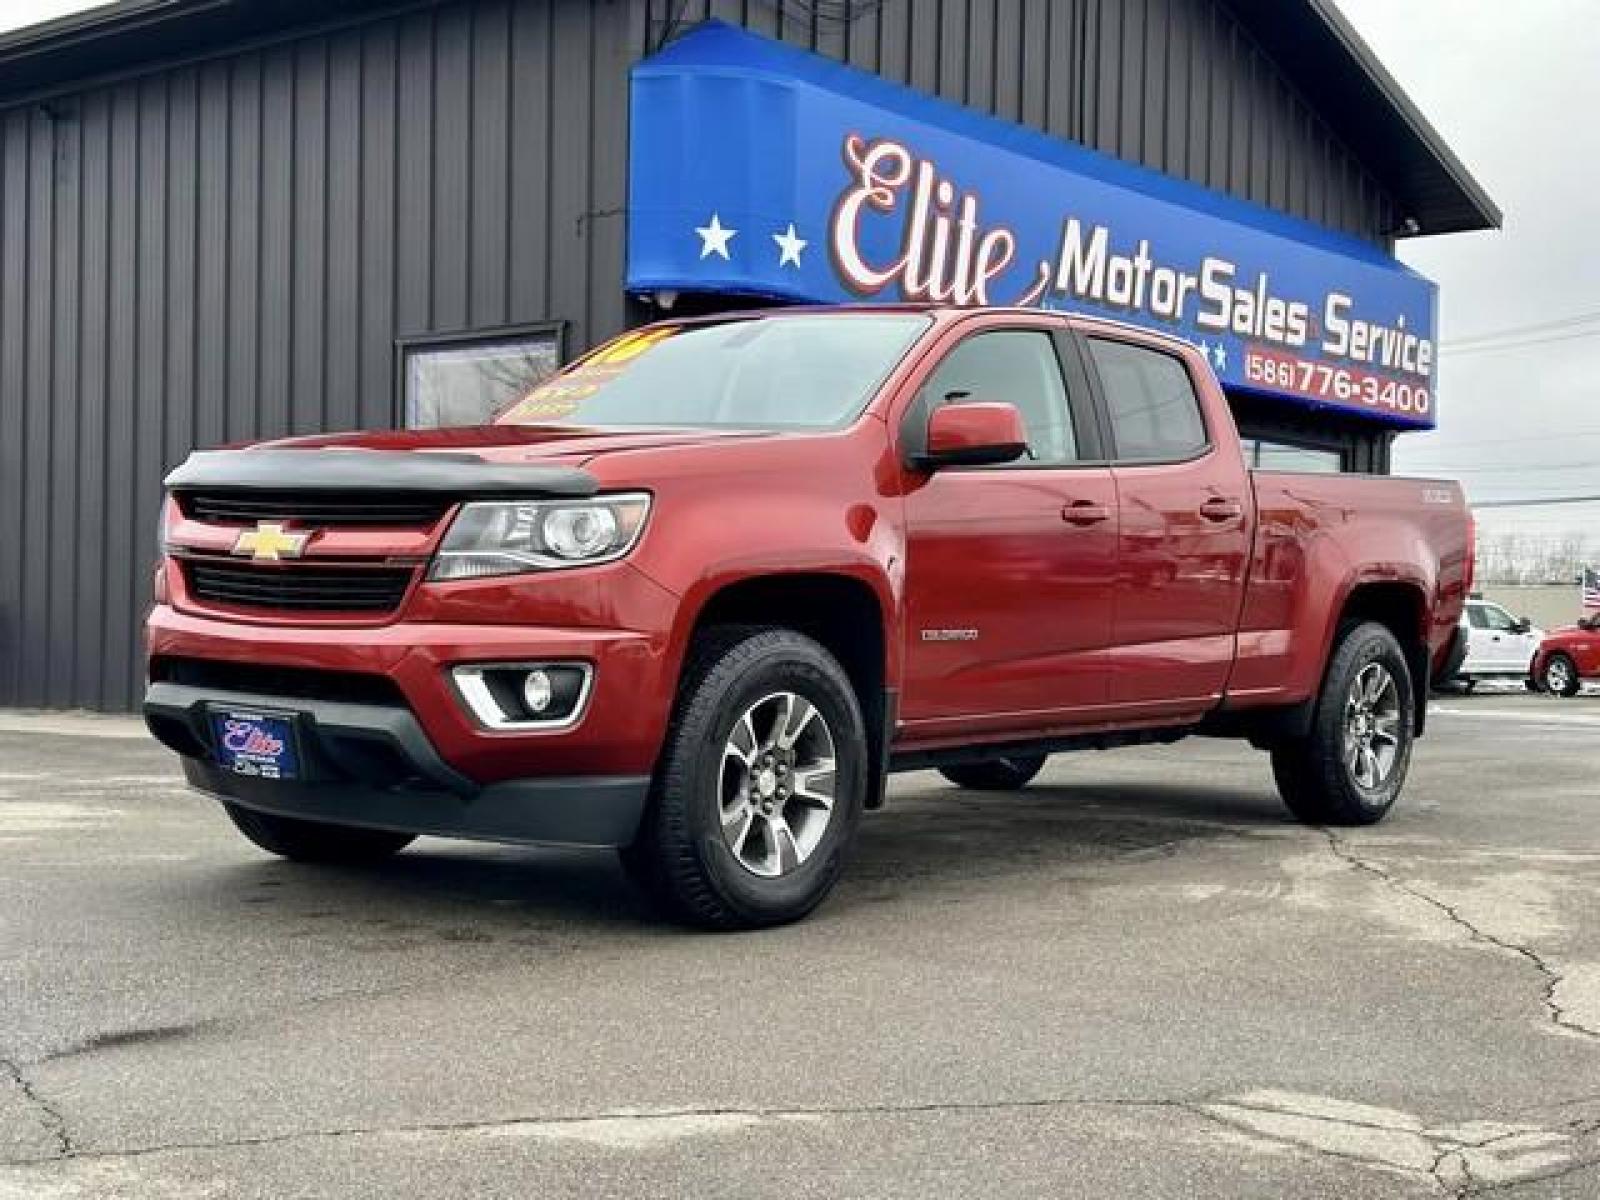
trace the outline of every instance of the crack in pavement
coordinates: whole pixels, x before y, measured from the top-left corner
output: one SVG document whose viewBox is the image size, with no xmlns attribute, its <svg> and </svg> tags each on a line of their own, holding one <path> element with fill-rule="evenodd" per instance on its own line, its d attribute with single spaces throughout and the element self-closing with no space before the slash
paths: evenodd
<svg viewBox="0 0 1600 1200">
<path fill-rule="evenodd" d="M 1354 869 L 1373 876 L 1392 889 L 1428 905 L 1467 933 L 1471 939 L 1515 956 L 1530 964 L 1543 977 L 1542 1002 L 1551 1021 L 1560 1028 L 1591 1039 L 1600 1040 L 1600 1029 L 1594 1029 L 1569 1016 L 1556 999 L 1556 991 L 1565 978 L 1540 953 L 1530 947 L 1504 939 L 1477 926 L 1452 906 L 1359 854 L 1330 829 L 1324 828 L 1323 832 L 1335 857 Z"/>
<path fill-rule="evenodd" d="M 1421 1117 L 1313 1096 L 1268 1091 L 1229 1096 L 1212 1093 L 1188 1099 L 1049 1097 L 1009 1100 L 762 1107 L 698 1107 L 399 1124 L 354 1125 L 266 1134 L 168 1142 L 126 1149 L 85 1149 L 74 1144 L 58 1111 L 40 1098 L 14 1063 L 0 1059 L 8 1073 L 43 1114 L 60 1147 L 55 1157 L 0 1160 L 0 1168 L 42 1168 L 72 1162 L 123 1162 L 185 1152 L 199 1153 L 289 1145 L 308 1141 L 391 1136 L 518 1133 L 555 1139 L 574 1138 L 627 1149 L 658 1138 L 667 1140 L 732 1130 L 768 1121 L 932 1114 L 998 1113 L 1056 1109 L 1096 1108 L 1185 1112 L 1209 1126 L 1241 1131 L 1289 1150 L 1369 1170 L 1386 1170 L 1432 1181 L 1450 1200 L 1460 1200 L 1508 1185 L 1561 1177 L 1597 1164 L 1600 1160 L 1573 1161 L 1541 1175 L 1529 1174 L 1486 1180 L 1475 1177 L 1469 1159 L 1493 1145 L 1546 1132 L 1527 1126 L 1463 1141 L 1464 1133 L 1424 1128 Z M 1412 1144 L 1368 1143 L 1347 1136 L 1354 1131 L 1396 1135 Z"/>
<path fill-rule="evenodd" d="M 35 1110 L 44 1129 L 55 1140 L 57 1147 L 57 1157 L 74 1157 L 75 1150 L 64 1115 L 42 1096 L 37 1091 L 16 1062 L 0 1057 L 0 1067 L 13 1081 L 24 1097 Z"/>
<path fill-rule="evenodd" d="M 1476 1185 L 1468 1194 L 1475 1196 L 1486 1195 L 1513 1187 L 1519 1187 L 1550 1182 L 1563 1179 L 1586 1170 L 1600 1168 L 1600 1156 L 1574 1162 L 1554 1171 L 1522 1178 L 1487 1184 Z"/>
<path fill-rule="evenodd" d="M 1448 1147 L 1441 1149 L 1429 1168 L 1428 1173 L 1440 1189 L 1455 1200 L 1461 1200 L 1470 1192 L 1472 1184 L 1472 1176 L 1464 1155 L 1458 1147 Z M 1445 1175 L 1446 1164 L 1453 1160 L 1454 1171 L 1465 1181 L 1460 1183 L 1452 1183 Z"/>
<path fill-rule="evenodd" d="M 1489 1190 L 1571 1172 L 1595 1163 L 1592 1150 L 1573 1130 L 1576 1123 L 1510 1126 L 1498 1121 L 1477 1120 L 1451 1126 L 1431 1126 L 1417 1114 L 1319 1095 L 1269 1089 L 1251 1092 L 1206 1105 L 1203 1111 L 1218 1123 L 1271 1144 L 1429 1181 L 1451 1200 L 1459 1200 Z"/>
<path fill-rule="evenodd" d="M 859 1116 L 997 1112 L 1081 1107 L 1177 1109 L 1210 1119 L 1203 1109 L 1205 1096 L 1192 1101 L 1145 1100 L 1112 1098 L 1040 1098 L 1009 1101 L 935 1102 L 904 1104 L 732 1108 L 722 1107 L 690 1107 L 593 1113 L 386 1125 L 358 1125 L 319 1129 L 306 1129 L 254 1136 L 162 1143 L 122 1150 L 97 1150 L 74 1147 L 62 1131 L 63 1153 L 52 1159 L 0 1159 L 0 1167 L 36 1166 L 68 1159 L 83 1161 L 132 1159 L 174 1152 L 218 1150 L 281 1145 L 297 1141 L 400 1134 L 470 1133 L 512 1128 L 566 1127 L 612 1123 L 748 1117 L 757 1120 L 776 1120 Z"/>
</svg>

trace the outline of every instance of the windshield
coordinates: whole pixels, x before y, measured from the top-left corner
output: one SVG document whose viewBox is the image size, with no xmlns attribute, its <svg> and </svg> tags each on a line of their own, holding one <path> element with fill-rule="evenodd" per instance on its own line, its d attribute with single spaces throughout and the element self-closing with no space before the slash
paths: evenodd
<svg viewBox="0 0 1600 1200">
<path fill-rule="evenodd" d="M 535 388 L 502 412 L 497 423 L 812 430 L 840 429 L 861 414 L 870 397 L 930 322 L 918 314 L 858 314 L 773 316 L 707 325 L 658 326 L 623 335 Z"/>
</svg>

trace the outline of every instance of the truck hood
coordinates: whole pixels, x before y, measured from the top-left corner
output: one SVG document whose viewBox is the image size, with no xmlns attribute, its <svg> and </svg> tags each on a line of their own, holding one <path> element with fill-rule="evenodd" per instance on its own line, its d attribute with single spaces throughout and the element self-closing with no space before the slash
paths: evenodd
<svg viewBox="0 0 1600 1200">
<path fill-rule="evenodd" d="M 556 462 L 576 468 L 603 454 L 646 449 L 698 446 L 776 436 L 770 432 L 700 429 L 606 429 L 559 426 L 486 425 L 445 429 L 359 432 L 289 438 L 256 444 L 257 449 L 290 450 L 315 450 L 336 449 L 469 455 L 487 462 L 506 465 Z"/>
</svg>

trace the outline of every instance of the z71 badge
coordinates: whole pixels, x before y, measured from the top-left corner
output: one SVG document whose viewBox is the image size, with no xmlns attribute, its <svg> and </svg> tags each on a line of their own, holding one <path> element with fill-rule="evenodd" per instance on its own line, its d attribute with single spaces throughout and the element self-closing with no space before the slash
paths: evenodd
<svg viewBox="0 0 1600 1200">
<path fill-rule="evenodd" d="M 979 631 L 975 629 L 924 629 L 919 632 L 923 642 L 969 642 L 978 640 Z"/>
</svg>

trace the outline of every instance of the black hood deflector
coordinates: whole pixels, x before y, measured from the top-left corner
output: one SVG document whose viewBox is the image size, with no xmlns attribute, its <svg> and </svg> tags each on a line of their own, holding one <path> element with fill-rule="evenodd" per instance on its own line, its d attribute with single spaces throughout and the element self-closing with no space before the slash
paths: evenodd
<svg viewBox="0 0 1600 1200">
<path fill-rule="evenodd" d="M 443 493 L 458 497 L 542 496 L 584 498 L 596 494 L 599 482 L 585 470 L 559 465 L 494 463 L 471 454 L 353 449 L 259 449 L 195 452 L 164 479 L 165 487 L 174 490 L 306 490 L 324 492 L 416 492 Z"/>
</svg>

